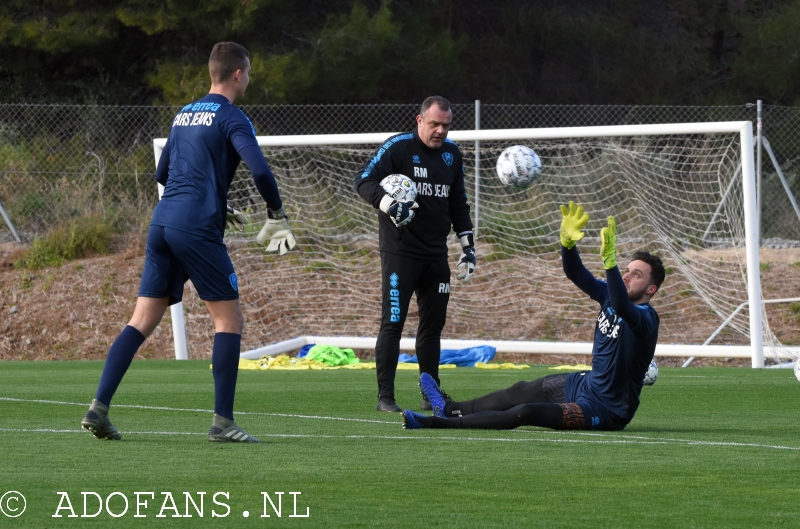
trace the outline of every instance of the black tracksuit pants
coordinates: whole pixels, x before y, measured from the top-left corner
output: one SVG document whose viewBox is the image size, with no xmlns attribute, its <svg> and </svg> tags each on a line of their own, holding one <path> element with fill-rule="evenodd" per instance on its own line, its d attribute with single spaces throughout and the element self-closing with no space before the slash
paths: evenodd
<svg viewBox="0 0 800 529">
<path fill-rule="evenodd" d="M 416 295 L 419 312 L 419 324 L 416 335 L 416 351 L 420 373 L 426 372 L 439 382 L 438 371 L 441 347 L 440 343 L 441 333 L 445 323 L 450 290 L 450 267 L 447 259 L 425 260 L 382 251 L 381 255 L 382 273 L 382 311 L 381 324 L 376 346 L 376 365 L 379 396 L 394 398 L 394 383 L 399 355 L 399 344 L 412 294 Z"/>
</svg>

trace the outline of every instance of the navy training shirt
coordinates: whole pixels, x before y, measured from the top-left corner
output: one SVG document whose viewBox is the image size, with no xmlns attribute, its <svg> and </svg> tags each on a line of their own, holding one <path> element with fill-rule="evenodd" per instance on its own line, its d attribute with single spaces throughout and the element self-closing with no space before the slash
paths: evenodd
<svg viewBox="0 0 800 529">
<path fill-rule="evenodd" d="M 173 120 L 167 142 L 158 165 L 156 180 L 165 185 L 165 190 L 153 213 L 151 224 L 193 233 L 216 240 L 222 237 L 225 229 L 227 193 L 239 163 L 243 157 L 252 173 L 258 189 L 270 209 L 277 210 L 282 204 L 275 180 L 258 146 L 254 128 L 244 113 L 224 96 L 217 94 L 210 94 L 183 107 Z"/>
<path fill-rule="evenodd" d="M 630 422 L 639 406 L 644 376 L 654 356 L 658 336 L 659 318 L 656 311 L 649 303 L 635 304 L 630 301 L 618 268 L 607 270 L 607 282 L 597 279 L 583 266 L 576 248 L 570 249 L 562 248 L 562 264 L 567 277 L 601 306 L 596 321 L 592 354 L 592 370 L 584 375 L 573 373 L 568 380 L 567 397 L 571 403 L 581 398 L 600 405 L 623 420 L 623 424 Z"/>
<path fill-rule="evenodd" d="M 473 230 L 465 188 L 462 154 L 457 145 L 447 138 L 438 149 L 432 149 L 422 142 L 415 130 L 389 137 L 364 165 L 354 178 L 354 188 L 364 199 L 377 209 L 386 193 L 380 185 L 381 180 L 391 174 L 402 174 L 410 178 L 416 184 L 418 208 L 414 210 L 415 216 L 407 225 L 398 228 L 385 213 L 378 211 L 379 221 L 379 251 L 426 259 L 439 259 L 448 257 L 447 238 L 452 228 L 459 235 Z"/>
</svg>

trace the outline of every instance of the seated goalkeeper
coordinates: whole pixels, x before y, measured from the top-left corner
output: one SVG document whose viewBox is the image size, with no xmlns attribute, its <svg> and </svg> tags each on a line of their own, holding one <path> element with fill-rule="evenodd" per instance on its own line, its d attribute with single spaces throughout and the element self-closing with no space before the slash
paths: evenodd
<svg viewBox="0 0 800 529">
<path fill-rule="evenodd" d="M 640 250 L 635 253 L 624 274 L 618 270 L 615 253 L 616 225 L 613 217 L 608 216 L 608 226 L 601 230 L 601 254 L 606 277 L 605 281 L 597 279 L 582 264 L 576 245 L 584 236 L 582 230 L 589 218 L 580 205 L 570 202 L 568 206 L 560 206 L 562 217 L 560 231 L 562 263 L 565 274 L 575 285 L 600 305 L 593 342 L 591 371 L 549 375 L 530 382 L 521 381 L 508 388 L 472 400 L 460 402 L 446 402 L 435 381 L 423 372 L 420 379 L 421 389 L 433 406 L 434 416 L 427 416 L 407 410 L 403 411 L 403 428 L 429 428 L 513 429 L 522 426 L 535 426 L 556 429 L 622 430 L 632 419 L 639 405 L 644 376 L 655 353 L 660 318 L 649 302 L 664 280 L 665 272 L 661 258 Z"/>
</svg>

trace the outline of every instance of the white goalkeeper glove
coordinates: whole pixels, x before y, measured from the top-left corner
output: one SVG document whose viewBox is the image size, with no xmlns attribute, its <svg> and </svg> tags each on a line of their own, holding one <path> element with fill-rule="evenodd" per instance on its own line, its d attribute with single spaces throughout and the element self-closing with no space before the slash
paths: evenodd
<svg viewBox="0 0 800 529">
<path fill-rule="evenodd" d="M 231 206 L 226 204 L 226 211 L 227 215 L 226 222 L 227 229 L 232 230 L 242 231 L 245 225 L 249 223 L 249 221 L 245 215 Z"/>
<path fill-rule="evenodd" d="M 457 267 L 460 271 L 457 275 L 457 279 L 467 283 L 472 279 L 476 265 L 476 255 L 474 245 L 473 232 L 466 232 L 460 235 L 460 240 L 462 247 L 462 252 Z"/>
<path fill-rule="evenodd" d="M 387 195 L 382 198 L 379 207 L 379 209 L 388 215 L 397 227 L 401 227 L 409 223 L 415 215 L 414 209 L 418 208 L 418 204 L 414 201 L 403 202 L 399 202 Z"/>
<path fill-rule="evenodd" d="M 279 252 L 279 255 L 283 255 L 296 246 L 296 240 L 289 225 L 288 219 L 285 212 L 285 210 L 282 206 L 278 211 L 273 211 L 268 209 L 268 218 L 257 237 L 257 243 L 262 244 L 269 240 L 269 244 L 266 249 L 267 252 Z"/>
</svg>

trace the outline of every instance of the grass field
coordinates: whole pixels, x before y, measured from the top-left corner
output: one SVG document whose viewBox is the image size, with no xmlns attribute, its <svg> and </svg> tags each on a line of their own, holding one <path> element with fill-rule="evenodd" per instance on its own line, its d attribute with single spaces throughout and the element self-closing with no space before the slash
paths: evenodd
<svg viewBox="0 0 800 529">
<path fill-rule="evenodd" d="M 236 407 L 238 424 L 265 442 L 257 445 L 219 445 L 206 441 L 212 406 L 212 381 L 208 361 L 135 361 L 113 402 L 111 418 L 124 436 L 121 442 L 98 441 L 78 425 L 94 392 L 103 364 L 97 361 L 70 362 L 0 362 L 0 506 L 9 514 L 19 513 L 22 503 L 10 490 L 25 496 L 25 512 L 13 519 L 0 514 L 0 527 L 383 527 L 800 527 L 800 386 L 790 370 L 755 370 L 747 368 L 662 368 L 656 385 L 644 388 L 640 410 L 625 432 L 556 432 L 534 428 L 511 431 L 401 430 L 400 415 L 375 413 L 375 371 L 240 371 Z M 539 366 L 523 371 L 442 370 L 443 388 L 461 400 L 553 372 Z M 419 405 L 415 371 L 398 371 L 398 404 L 408 407 Z"/>
</svg>

